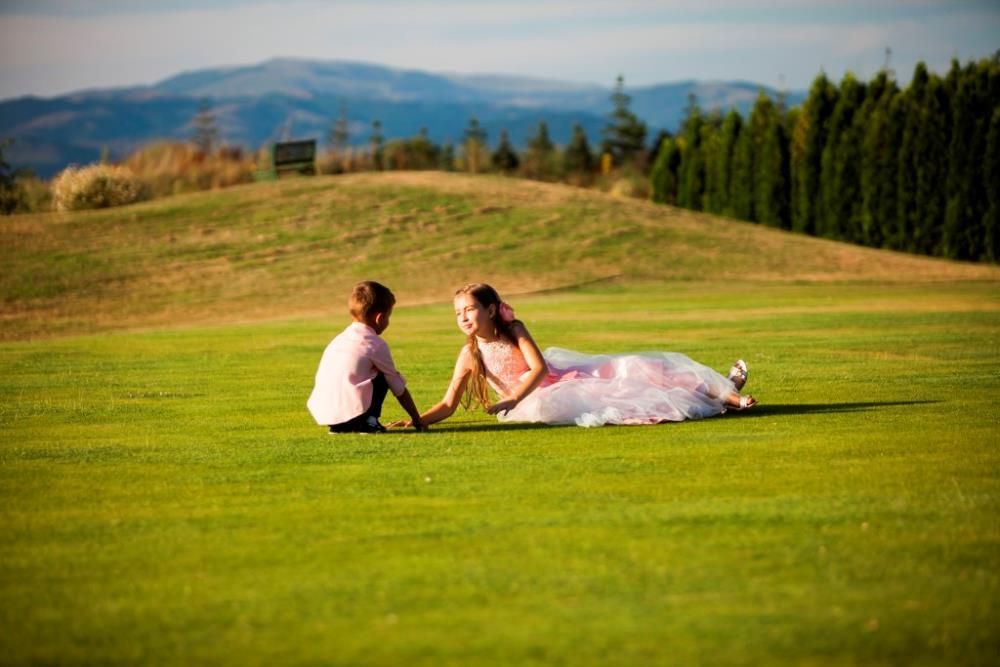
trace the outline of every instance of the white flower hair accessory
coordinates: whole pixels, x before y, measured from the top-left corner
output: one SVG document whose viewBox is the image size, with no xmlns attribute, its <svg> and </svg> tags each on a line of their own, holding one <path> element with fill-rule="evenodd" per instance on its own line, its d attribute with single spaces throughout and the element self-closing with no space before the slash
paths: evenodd
<svg viewBox="0 0 1000 667">
<path fill-rule="evenodd" d="M 500 320 L 506 324 L 511 324 L 515 319 L 514 309 L 506 302 L 501 302 L 499 306 L 498 312 Z"/>
</svg>

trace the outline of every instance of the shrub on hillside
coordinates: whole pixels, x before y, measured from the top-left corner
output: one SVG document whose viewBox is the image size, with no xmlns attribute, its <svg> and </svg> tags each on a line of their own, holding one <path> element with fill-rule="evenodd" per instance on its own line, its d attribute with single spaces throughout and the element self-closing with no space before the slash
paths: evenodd
<svg viewBox="0 0 1000 667">
<path fill-rule="evenodd" d="M 644 199 L 650 197 L 651 187 L 650 180 L 639 169 L 629 166 L 622 169 L 616 170 L 609 174 L 600 178 L 597 184 L 600 189 L 616 197 Z"/>
<path fill-rule="evenodd" d="M 53 206 L 56 210 L 63 211 L 104 208 L 123 205 L 146 199 L 147 193 L 143 185 L 128 168 L 114 165 L 95 164 L 82 168 L 71 166 L 61 172 L 54 178 L 51 186 Z"/>
<path fill-rule="evenodd" d="M 149 190 L 150 194 L 155 197 L 209 189 L 216 189 L 253 181 L 258 167 L 254 158 L 245 156 L 240 149 L 224 148 L 205 154 L 190 144 L 165 142 L 150 145 L 139 150 L 127 158 L 124 163 Z"/>
<path fill-rule="evenodd" d="M 17 191 L 17 203 L 12 212 L 21 214 L 26 213 L 36 213 L 52 210 L 52 195 L 49 183 L 30 173 L 19 174 L 15 179 Z"/>
</svg>

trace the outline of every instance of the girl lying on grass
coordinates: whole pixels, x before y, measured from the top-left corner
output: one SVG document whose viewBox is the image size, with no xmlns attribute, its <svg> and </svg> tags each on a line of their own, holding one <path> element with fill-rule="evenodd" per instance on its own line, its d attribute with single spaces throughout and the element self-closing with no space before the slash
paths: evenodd
<svg viewBox="0 0 1000 667">
<path fill-rule="evenodd" d="M 747 366 L 741 359 L 734 364 L 728 378 L 680 353 L 662 352 L 608 355 L 588 355 L 552 347 L 542 354 L 526 328 L 492 286 L 479 283 L 462 287 L 454 297 L 457 325 L 469 337 L 457 360 L 453 376 L 443 400 L 421 415 L 422 424 L 429 425 L 450 417 L 461 402 L 468 408 L 474 400 L 500 420 L 590 426 L 609 424 L 647 424 L 701 418 L 721 414 L 729 409 L 742 410 L 757 404 L 753 397 L 739 395 L 747 377 Z M 501 398 L 495 403 L 490 400 L 490 386 Z M 405 420 L 392 425 L 409 426 Z"/>
</svg>

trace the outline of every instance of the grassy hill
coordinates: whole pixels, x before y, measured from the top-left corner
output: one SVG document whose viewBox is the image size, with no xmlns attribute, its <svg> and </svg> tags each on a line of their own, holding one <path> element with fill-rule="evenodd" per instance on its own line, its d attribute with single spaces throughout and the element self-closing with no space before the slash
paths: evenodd
<svg viewBox="0 0 1000 667">
<path fill-rule="evenodd" d="M 862 249 L 561 186 L 443 174 L 393 174 L 292 180 L 91 213 L 0 219 L 3 309 L 0 377 L 0 661 L 14 664 L 427 665 L 994 665 L 1000 640 L 1000 407 L 1000 280 L 997 269 Z M 354 280 L 384 279 L 401 298 L 386 337 L 419 407 L 440 399 L 462 342 L 449 301 L 454 288 L 469 279 L 489 279 L 511 300 L 539 343 L 592 352 L 674 349 L 723 371 L 738 355 L 749 361 L 754 410 L 683 423 L 591 429 L 500 423 L 479 411 L 460 412 L 423 435 L 399 429 L 380 436 L 329 437 L 304 409 L 322 349 L 346 321 L 345 294 Z M 390 398 L 385 421 L 404 416 Z"/>
<path fill-rule="evenodd" d="M 510 294 L 559 289 L 602 281 L 619 281 L 627 284 L 704 281 L 736 285 L 745 283 L 988 281 L 1000 280 L 1000 267 L 963 264 L 861 248 L 777 231 L 759 226 L 569 187 L 502 178 L 436 173 L 389 173 L 288 180 L 166 199 L 120 209 L 0 218 L 0 295 L 3 301 L 0 338 L 12 339 L 137 327 L 288 318 L 339 312 L 349 287 L 359 279 L 378 279 L 393 287 L 403 305 L 447 301 L 456 287 L 472 280 L 488 280 Z"/>
</svg>

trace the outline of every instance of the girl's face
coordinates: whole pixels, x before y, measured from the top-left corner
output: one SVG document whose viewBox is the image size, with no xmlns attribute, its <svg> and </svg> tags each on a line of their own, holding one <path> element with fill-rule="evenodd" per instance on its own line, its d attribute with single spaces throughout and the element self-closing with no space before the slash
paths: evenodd
<svg viewBox="0 0 1000 667">
<path fill-rule="evenodd" d="M 459 328 L 467 335 L 474 335 L 485 338 L 492 338 L 495 334 L 495 326 L 492 320 L 495 310 L 495 306 L 486 307 L 481 304 L 470 294 L 459 294 L 454 300 L 456 319 Z"/>
</svg>

